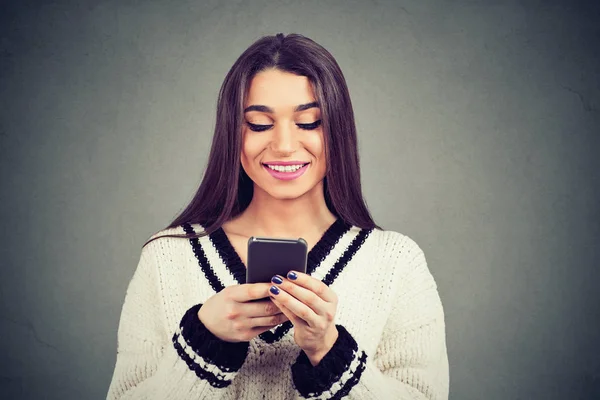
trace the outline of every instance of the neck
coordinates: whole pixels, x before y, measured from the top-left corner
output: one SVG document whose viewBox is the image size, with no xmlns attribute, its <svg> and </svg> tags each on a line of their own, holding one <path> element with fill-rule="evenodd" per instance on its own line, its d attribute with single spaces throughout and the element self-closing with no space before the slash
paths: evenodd
<svg viewBox="0 0 600 400">
<path fill-rule="evenodd" d="M 256 187 L 251 202 L 242 215 L 251 226 L 256 235 L 279 237 L 300 237 L 307 234 L 316 233 L 321 233 L 336 221 L 336 216 L 331 213 L 327 206 L 325 201 L 322 181 L 315 188 L 299 198 L 291 199 L 277 199 Z"/>
</svg>

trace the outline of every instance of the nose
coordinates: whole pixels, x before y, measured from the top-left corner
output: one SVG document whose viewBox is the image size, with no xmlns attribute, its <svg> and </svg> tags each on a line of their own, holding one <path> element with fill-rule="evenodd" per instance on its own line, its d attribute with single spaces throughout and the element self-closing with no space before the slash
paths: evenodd
<svg viewBox="0 0 600 400">
<path fill-rule="evenodd" d="M 294 134 L 293 128 L 291 128 L 289 124 L 282 123 L 284 124 L 276 124 L 273 130 L 273 136 L 271 144 L 271 147 L 274 152 L 283 155 L 288 155 L 294 152 L 296 149 L 297 140 L 295 139 Z"/>
</svg>

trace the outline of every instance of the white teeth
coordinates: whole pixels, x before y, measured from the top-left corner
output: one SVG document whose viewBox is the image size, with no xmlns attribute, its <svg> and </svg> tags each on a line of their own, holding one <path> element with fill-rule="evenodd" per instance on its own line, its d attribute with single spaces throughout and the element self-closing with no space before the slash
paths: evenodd
<svg viewBox="0 0 600 400">
<path fill-rule="evenodd" d="M 294 172 L 303 167 L 303 165 L 302 164 L 298 165 L 290 165 L 286 166 L 274 165 L 269 165 L 267 164 L 268 167 L 273 170 L 280 172 Z"/>
</svg>

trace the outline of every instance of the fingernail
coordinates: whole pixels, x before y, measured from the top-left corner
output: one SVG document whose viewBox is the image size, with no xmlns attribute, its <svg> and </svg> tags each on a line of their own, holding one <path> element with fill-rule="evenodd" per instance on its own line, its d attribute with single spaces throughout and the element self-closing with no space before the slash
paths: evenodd
<svg viewBox="0 0 600 400">
<path fill-rule="evenodd" d="M 276 286 L 271 286 L 270 291 L 271 293 L 276 295 L 279 294 L 280 291 L 279 290 Z"/>
<path fill-rule="evenodd" d="M 297 278 L 297 274 L 295 272 L 291 271 L 292 272 L 289 272 L 287 276 L 288 276 L 289 279 L 296 280 Z"/>
<path fill-rule="evenodd" d="M 272 277 L 272 282 L 278 284 L 282 284 L 283 282 L 283 281 L 278 275 Z"/>
</svg>

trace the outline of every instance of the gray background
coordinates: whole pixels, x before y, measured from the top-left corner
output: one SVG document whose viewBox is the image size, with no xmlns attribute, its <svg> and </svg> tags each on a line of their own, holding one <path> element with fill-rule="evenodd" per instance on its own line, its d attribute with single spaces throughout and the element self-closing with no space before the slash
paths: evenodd
<svg viewBox="0 0 600 400">
<path fill-rule="evenodd" d="M 116 358 L 116 332 L 125 291 L 147 236 L 166 226 L 190 200 L 202 177 L 214 125 L 217 92 L 227 71 L 245 48 L 264 34 L 299 32 L 317 41 L 335 56 L 347 78 L 357 118 L 365 196 L 378 224 L 407 234 L 424 248 L 446 310 L 452 399 L 569 399 L 600 398 L 598 262 L 600 258 L 600 186 L 600 8 L 591 2 L 555 1 L 303 1 L 299 2 L 137 1 L 1 2 L 0 112 L 1 242 L 0 299 L 0 398 L 47 399 L 104 399 Z"/>
</svg>

